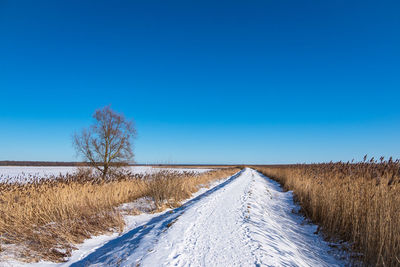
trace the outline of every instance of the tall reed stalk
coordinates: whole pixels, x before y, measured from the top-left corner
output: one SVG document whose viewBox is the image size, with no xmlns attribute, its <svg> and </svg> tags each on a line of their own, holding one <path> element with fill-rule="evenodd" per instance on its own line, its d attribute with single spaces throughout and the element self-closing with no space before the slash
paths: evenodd
<svg viewBox="0 0 400 267">
<path fill-rule="evenodd" d="M 382 157 L 379 162 L 373 160 L 356 163 L 343 163 L 309 164 L 270 166 L 259 166 L 255 168 L 265 175 L 280 182 L 286 189 L 293 190 L 295 197 L 300 203 L 305 214 L 312 220 L 320 225 L 324 233 L 331 239 L 339 238 L 350 243 L 354 252 L 360 253 L 363 264 L 371 266 L 400 266 L 400 164 L 399 160 L 394 161 L 391 159 L 385 162 Z"/>
<path fill-rule="evenodd" d="M 75 246 L 91 236 L 113 231 L 121 231 L 124 227 L 124 222 L 119 205 L 130 202 L 142 197 L 147 197 L 154 200 L 158 211 L 168 207 L 174 207 L 179 206 L 181 201 L 189 197 L 202 186 L 206 186 L 209 182 L 233 175 L 239 169 L 227 168 L 199 174 L 188 172 L 181 173 L 164 171 L 150 175 L 141 175 L 128 173 L 115 175 L 111 180 L 103 181 L 100 177 L 84 171 L 73 175 L 54 177 L 50 179 L 31 179 L 25 183 L 6 182 L 0 183 L 0 253 L 12 249 L 16 257 L 24 261 L 31 261 L 46 260 L 58 262 L 63 261 L 70 255 Z"/>
</svg>

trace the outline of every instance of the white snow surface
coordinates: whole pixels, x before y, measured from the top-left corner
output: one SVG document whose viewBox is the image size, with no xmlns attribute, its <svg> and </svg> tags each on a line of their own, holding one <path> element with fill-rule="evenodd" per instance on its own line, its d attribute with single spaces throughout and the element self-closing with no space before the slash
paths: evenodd
<svg viewBox="0 0 400 267">
<path fill-rule="evenodd" d="M 101 236 L 88 240 L 75 251 L 70 261 L 62 264 L 44 263 L 32 264 L 36 266 L 200 266 L 345 266 L 346 263 L 337 258 L 332 250 L 319 234 L 314 234 L 316 226 L 306 222 L 302 216 L 291 211 L 299 208 L 293 202 L 292 192 L 283 192 L 277 183 L 253 170 L 247 168 L 237 174 L 221 182 L 209 190 L 203 189 L 181 207 L 156 214 L 144 214 L 129 217 L 128 227 L 121 236 Z"/>
<path fill-rule="evenodd" d="M 69 166 L 42 166 L 38 167 L 34 166 L 0 166 L 0 182 L 11 179 L 13 181 L 28 181 L 34 178 L 50 178 L 53 176 L 72 174 L 77 171 L 77 167 Z M 206 168 L 160 168 L 149 166 L 133 166 L 131 167 L 127 167 L 126 169 L 134 173 L 143 174 L 149 174 L 161 171 L 185 172 L 191 172 L 200 173 L 205 172 L 211 170 Z"/>
</svg>

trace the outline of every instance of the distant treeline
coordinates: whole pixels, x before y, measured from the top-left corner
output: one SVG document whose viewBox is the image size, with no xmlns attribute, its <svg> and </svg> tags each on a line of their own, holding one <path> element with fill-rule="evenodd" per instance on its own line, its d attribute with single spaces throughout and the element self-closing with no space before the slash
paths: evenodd
<svg viewBox="0 0 400 267">
<path fill-rule="evenodd" d="M 88 166 L 89 164 L 90 163 L 80 162 L 74 162 L 44 161 L 0 161 L 0 166 Z M 236 166 L 234 165 L 221 165 L 215 164 L 217 165 L 207 164 L 129 164 L 127 165 L 134 166 L 146 166 L 169 167 L 194 167 L 192 168 L 201 167 L 221 167 Z"/>
<path fill-rule="evenodd" d="M 58 166 L 56 167 L 65 166 L 89 166 L 89 163 L 83 162 L 71 162 L 47 161 L 0 161 L 0 166 Z"/>
<path fill-rule="evenodd" d="M 0 166 L 79 166 L 86 165 L 85 163 L 81 162 L 57 162 L 37 161 L 0 161 Z"/>
</svg>

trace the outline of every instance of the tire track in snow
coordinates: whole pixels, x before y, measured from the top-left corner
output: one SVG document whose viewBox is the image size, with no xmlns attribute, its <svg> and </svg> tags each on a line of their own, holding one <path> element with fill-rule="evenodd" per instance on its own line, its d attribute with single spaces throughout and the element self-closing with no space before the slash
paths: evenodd
<svg viewBox="0 0 400 267">
<path fill-rule="evenodd" d="M 85 266 L 133 266 L 140 265 L 141 259 L 154 250 L 153 249 L 159 237 L 168 230 L 169 226 L 173 222 L 177 220 L 185 211 L 198 204 L 202 199 L 212 195 L 219 190 L 220 190 L 233 181 L 238 178 L 243 171 L 240 171 L 223 182 L 202 194 L 190 200 L 180 207 L 170 211 L 167 211 L 151 219 L 145 224 L 131 230 L 119 237 L 112 240 L 88 255 L 78 261 L 71 264 L 71 266 L 78 267 Z"/>
<path fill-rule="evenodd" d="M 344 265 L 327 252 L 331 249 L 319 236 L 314 234 L 315 226 L 302 223 L 304 218 L 291 212 L 296 207 L 293 203 L 291 192 L 283 192 L 277 183 L 261 175 L 254 170 L 247 168 L 238 175 L 234 176 L 215 188 L 210 190 L 170 213 L 163 214 L 148 223 L 146 228 L 133 230 L 125 235 L 74 265 L 75 266 L 134 266 L 138 265 L 143 266 L 340 266 Z"/>
<path fill-rule="evenodd" d="M 250 169 L 246 169 L 240 176 L 222 189 L 203 199 L 183 215 L 166 234 L 160 237 L 153 252 L 145 257 L 142 262 L 143 266 L 338 266 L 343 265 L 327 252 L 331 249 L 320 237 L 314 234 L 316 226 L 310 225 L 302 225 L 303 218 L 291 212 L 294 207 L 291 192 L 283 192 L 277 183 Z"/>
<path fill-rule="evenodd" d="M 301 215 L 291 212 L 299 207 L 293 203 L 293 197 L 291 192 L 283 192 L 278 183 L 262 175 L 254 170 L 251 170 L 252 181 L 247 196 L 246 210 L 249 215 L 245 221 L 245 225 L 248 241 L 251 245 L 255 261 L 255 266 L 342 266 L 346 264 L 340 261 L 331 254 L 332 250 L 324 240 L 318 235 L 314 234 L 316 227 L 315 225 L 304 223 L 304 219 Z"/>
</svg>

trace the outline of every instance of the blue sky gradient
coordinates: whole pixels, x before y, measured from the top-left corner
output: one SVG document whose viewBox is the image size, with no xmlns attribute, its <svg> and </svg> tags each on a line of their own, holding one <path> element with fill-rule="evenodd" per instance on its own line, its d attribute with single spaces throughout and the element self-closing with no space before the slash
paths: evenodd
<svg viewBox="0 0 400 267">
<path fill-rule="evenodd" d="M 0 160 L 39 160 L 62 161 L 77 160 L 71 142 L 72 134 L 91 123 L 91 116 L 95 109 L 110 104 L 116 110 L 135 120 L 138 132 L 135 142 L 136 162 L 141 163 L 284 163 L 361 159 L 363 155 L 400 157 L 400 108 L 400 1 L 116 1 L 0 1 Z"/>
</svg>

